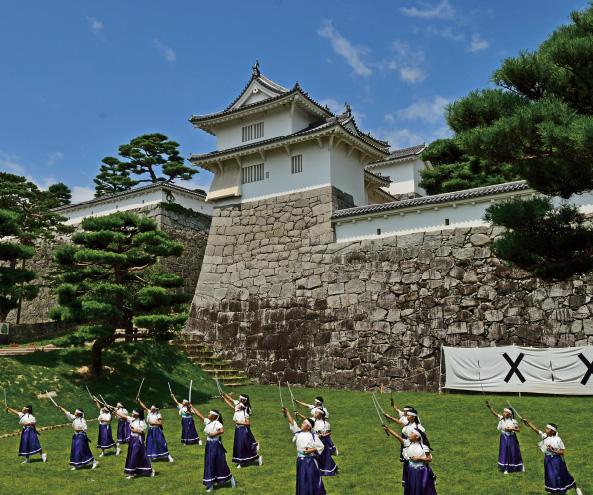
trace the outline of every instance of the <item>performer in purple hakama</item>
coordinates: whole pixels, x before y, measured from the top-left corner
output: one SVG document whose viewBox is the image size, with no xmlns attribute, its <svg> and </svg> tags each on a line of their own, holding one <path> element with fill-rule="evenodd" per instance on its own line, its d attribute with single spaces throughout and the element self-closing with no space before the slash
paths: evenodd
<svg viewBox="0 0 593 495">
<path fill-rule="evenodd" d="M 323 452 L 320 455 L 320 464 L 319 468 L 322 476 L 333 476 L 338 474 L 338 467 L 331 457 L 331 448 L 333 445 L 331 438 L 331 425 L 325 419 L 325 413 L 323 409 L 316 408 L 312 410 L 315 420 L 314 431 L 320 439 L 324 446 Z"/>
<path fill-rule="evenodd" d="M 561 439 L 558 435 L 558 428 L 556 424 L 552 423 L 547 424 L 545 433 L 539 430 L 528 420 L 523 417 L 522 421 L 540 436 L 541 440 L 538 445 L 545 455 L 544 461 L 545 483 L 545 490 L 550 493 L 559 494 L 566 494 L 568 490 L 574 488 L 578 495 L 582 495 L 580 488 L 578 488 L 574 479 L 568 472 L 564 458 L 565 451 L 565 447 Z"/>
<path fill-rule="evenodd" d="M 111 424 L 111 419 L 112 419 L 109 407 L 106 405 L 102 406 L 96 398 L 93 399 L 100 411 L 100 414 L 98 419 L 99 423 L 99 429 L 97 445 L 102 451 L 99 457 L 103 457 L 106 450 L 117 446 L 112 437 Z"/>
<path fill-rule="evenodd" d="M 89 447 L 90 440 L 88 438 L 86 433 L 87 429 L 87 424 L 84 418 L 84 410 L 81 408 L 77 408 L 74 415 L 70 414 L 65 408 L 58 406 L 61 411 L 65 413 L 69 420 L 72 421 L 72 425 L 74 429 L 74 434 L 72 438 L 71 454 L 70 459 L 71 470 L 76 470 L 76 469 L 92 462 L 92 469 L 94 469 L 98 466 L 99 462 L 95 460 Z"/>
<path fill-rule="evenodd" d="M 191 403 L 189 406 L 199 418 L 203 421 L 205 426 L 204 431 L 207 437 L 204 461 L 204 471 L 203 484 L 208 488 L 208 492 L 213 491 L 215 483 L 224 483 L 230 481 L 233 488 L 237 485 L 231 473 L 226 460 L 226 451 L 222 443 L 221 435 L 224 434 L 223 420 L 221 414 L 216 410 L 210 410 L 207 418 L 202 415 Z"/>
<path fill-rule="evenodd" d="M 259 450 L 259 444 L 255 439 L 251 431 L 251 408 L 248 396 L 241 394 L 239 401 L 235 401 L 227 394 L 223 393 L 222 398 L 230 408 L 234 410 L 234 414 L 233 419 L 235 423 L 235 429 L 232 462 L 237 464 L 237 468 L 257 461 L 261 467 L 263 463 L 263 457 L 256 452 Z"/>
<path fill-rule="evenodd" d="M 129 442 L 131 435 L 131 431 L 129 422 L 127 420 L 120 417 L 118 422 L 117 433 L 117 444 L 116 455 L 119 455 L 121 451 L 120 446 Z M 113 410 L 115 414 L 119 416 L 120 414 L 126 416 L 129 414 L 126 408 L 124 403 L 118 401 L 117 406 L 118 407 L 108 406 Z"/>
<path fill-rule="evenodd" d="M 137 400 L 141 406 L 146 412 L 146 417 L 148 425 L 148 432 L 146 436 L 146 450 L 149 459 L 154 460 L 160 458 L 167 457 L 170 463 L 174 461 L 172 457 L 169 453 L 166 440 L 162 430 L 162 417 L 159 411 L 158 405 L 152 405 L 149 410 L 137 396 Z"/>
<path fill-rule="evenodd" d="M 404 416 L 400 416 L 400 420 L 385 413 L 384 416 L 391 421 L 395 422 L 402 425 L 402 432 L 401 436 L 404 440 L 409 438 L 407 434 L 415 428 L 424 434 L 425 430 L 421 424 L 416 410 L 409 406 L 404 409 Z M 400 460 L 403 464 L 402 477 L 402 486 L 406 486 L 406 480 L 409 462 L 404 453 L 403 443 L 400 450 Z M 436 476 L 432 473 L 430 466 L 426 466 L 434 482 Z M 401 413 L 394 404 L 394 408 L 401 414 Z"/>
<path fill-rule="evenodd" d="M 147 427 L 144 417 L 144 411 L 140 408 L 133 410 L 131 417 L 116 410 L 114 412 L 121 420 L 125 421 L 129 424 L 131 433 L 129 441 L 124 473 L 128 475 L 126 479 L 131 479 L 138 475 L 146 475 L 155 476 L 155 470 L 151 467 L 151 462 L 147 455 L 144 439 Z"/>
<path fill-rule="evenodd" d="M 313 431 L 315 424 L 315 420 L 311 418 L 305 419 L 299 428 L 286 407 L 281 409 L 285 414 L 290 424 L 290 428 L 294 435 L 292 441 L 296 443 L 297 452 L 296 485 L 296 495 L 325 495 L 326 493 L 321 474 L 319 470 L 319 456 L 324 452 L 324 446 L 321 440 Z"/>
<path fill-rule="evenodd" d="M 404 486 L 404 495 L 436 495 L 435 483 L 428 468 L 428 463 L 432 462 L 432 457 L 430 453 L 430 446 L 427 442 L 424 432 L 416 428 L 411 428 L 407 434 L 409 439 L 405 439 L 387 426 L 383 424 L 383 429 L 396 438 L 401 444 L 404 450 L 403 454 L 408 463 L 406 467 L 406 482 Z"/>
<path fill-rule="evenodd" d="M 38 434 L 36 428 L 36 419 L 32 414 L 33 410 L 31 404 L 23 408 L 21 412 L 6 406 L 6 411 L 10 412 L 18 416 L 20 420 L 19 422 L 22 426 L 22 430 L 18 455 L 26 458 L 22 463 L 29 463 L 31 455 L 41 454 L 43 462 L 47 462 L 47 455 L 43 452 L 38 438 Z"/>
<path fill-rule="evenodd" d="M 498 428 L 501 432 L 498 465 L 500 470 L 507 474 L 510 472 L 525 471 L 519 444 L 516 433 L 521 432 L 518 423 L 514 418 L 514 414 L 511 409 L 505 408 L 502 415 L 497 414 L 487 400 L 486 405 L 490 410 L 499 420 Z"/>
<path fill-rule="evenodd" d="M 324 401 L 323 397 L 319 396 L 314 399 L 314 404 L 308 404 L 294 399 L 294 402 L 302 406 L 307 407 L 312 410 L 311 411 L 312 416 L 315 420 L 315 416 L 313 410 L 318 408 L 324 412 L 324 419 L 327 420 L 329 413 L 327 409 L 324 405 Z M 325 447 L 329 449 L 329 453 L 339 456 L 339 451 L 333 442 L 330 435 L 327 437 L 329 440 L 326 445 L 324 442 Z M 306 418 L 301 415 L 297 415 L 304 419 Z"/>
<path fill-rule="evenodd" d="M 181 442 L 185 445 L 197 444 L 202 445 L 202 442 L 199 437 L 196 428 L 194 420 L 192 416 L 193 412 L 189 407 L 189 401 L 185 399 L 180 404 L 172 392 L 171 396 L 179 409 L 179 414 L 182 415 L 182 425 Z"/>
</svg>

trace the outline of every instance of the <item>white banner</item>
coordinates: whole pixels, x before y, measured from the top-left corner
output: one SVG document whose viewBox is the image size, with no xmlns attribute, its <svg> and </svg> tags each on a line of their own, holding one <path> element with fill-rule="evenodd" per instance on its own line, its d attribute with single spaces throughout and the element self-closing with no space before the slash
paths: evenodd
<svg viewBox="0 0 593 495">
<path fill-rule="evenodd" d="M 443 347 L 446 369 L 446 379 L 445 388 L 452 389 L 491 392 L 517 392 L 571 395 L 593 395 L 593 346 L 557 348 L 541 348 L 510 346 L 503 347 L 465 348 Z"/>
</svg>

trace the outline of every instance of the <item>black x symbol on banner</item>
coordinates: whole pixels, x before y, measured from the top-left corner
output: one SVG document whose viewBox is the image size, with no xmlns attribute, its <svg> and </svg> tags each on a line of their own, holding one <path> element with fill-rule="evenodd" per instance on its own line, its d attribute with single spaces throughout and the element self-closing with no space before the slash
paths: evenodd
<svg viewBox="0 0 593 495">
<path fill-rule="evenodd" d="M 505 351 L 502 355 L 510 365 L 511 369 L 504 379 L 504 381 L 508 383 L 515 372 L 523 384 L 526 380 L 519 370 L 518 366 L 525 355 L 521 352 L 514 363 Z"/>
<path fill-rule="evenodd" d="M 587 367 L 587 371 L 584 376 L 581 382 L 582 385 L 586 385 L 589 379 L 593 373 L 593 363 L 590 363 L 582 353 L 581 352 L 578 356 L 585 365 Z"/>
</svg>

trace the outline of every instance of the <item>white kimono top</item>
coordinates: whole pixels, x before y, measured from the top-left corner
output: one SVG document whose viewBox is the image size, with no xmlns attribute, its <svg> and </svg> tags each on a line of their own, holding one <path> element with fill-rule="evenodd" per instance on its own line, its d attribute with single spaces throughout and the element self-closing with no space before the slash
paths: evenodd
<svg viewBox="0 0 593 495">
<path fill-rule="evenodd" d="M 179 415 L 182 415 L 186 417 L 191 416 L 190 412 L 189 411 L 189 407 L 187 406 L 185 406 L 181 403 L 177 405 L 177 406 L 179 410 Z"/>
<path fill-rule="evenodd" d="M 243 422 L 247 419 L 249 419 L 250 415 L 245 411 L 247 410 L 236 410 L 233 417 L 233 421 L 237 422 L 238 421 Z M 244 426 L 242 425 L 237 425 L 240 426 Z"/>
<path fill-rule="evenodd" d="M 109 413 L 101 413 L 98 418 L 101 425 L 105 425 L 110 423 L 111 421 L 111 414 Z"/>
<path fill-rule="evenodd" d="M 81 430 L 84 432 L 88 431 L 87 430 L 87 424 L 84 418 L 80 417 L 76 417 L 68 412 L 66 413 L 68 420 L 72 421 L 72 425 L 75 430 Z"/>
<path fill-rule="evenodd" d="M 116 411 L 121 414 L 128 416 L 129 414 L 127 410 L 128 409 L 122 408 L 117 408 Z M 120 418 L 120 421 L 125 421 L 125 419 Z"/>
<path fill-rule="evenodd" d="M 505 431 L 505 428 L 516 428 L 519 426 L 517 421 L 511 417 L 512 418 L 505 418 L 505 417 L 501 415 L 497 415 L 499 419 L 498 427 L 497 428 L 504 434 L 508 436 L 511 435 L 515 434 L 515 432 L 511 432 Z"/>
<path fill-rule="evenodd" d="M 557 434 L 553 436 L 548 437 L 546 433 L 539 431 L 539 435 L 542 440 L 540 447 L 545 447 L 547 449 L 546 455 L 558 455 L 553 453 L 549 450 L 565 450 L 565 447 L 561 439 Z"/>
<path fill-rule="evenodd" d="M 155 422 L 155 423 L 162 419 L 160 412 L 153 413 L 149 410 L 146 414 L 146 423 L 147 423 L 149 427 L 156 427 L 156 425 L 152 425 L 151 423 Z"/>
<path fill-rule="evenodd" d="M 329 422 L 322 420 L 316 420 L 315 425 L 313 429 L 315 433 L 320 433 L 325 435 L 326 434 L 331 431 L 331 427 Z"/>
<path fill-rule="evenodd" d="M 313 448 L 317 448 L 317 453 L 320 454 L 324 451 L 324 446 L 318 435 L 314 434 L 310 431 L 308 432 L 302 432 L 296 424 L 290 424 L 290 428 L 294 435 L 292 441 L 296 443 L 297 452 L 299 456 L 310 457 L 315 454 L 304 454 L 305 450 Z"/>
<path fill-rule="evenodd" d="M 127 420 L 130 425 L 131 428 L 134 429 L 139 430 L 143 432 L 146 432 L 147 428 L 147 423 L 143 420 L 138 419 L 140 418 L 134 418 L 131 416 L 127 416 L 126 420 Z M 131 435 L 132 436 L 140 437 L 141 435 L 133 431 L 132 430 Z"/>
<path fill-rule="evenodd" d="M 36 422 L 36 420 L 34 416 L 28 413 L 25 413 L 19 412 L 18 415 L 20 419 L 19 423 L 25 428 L 25 424 L 33 423 L 34 425 Z"/>
<path fill-rule="evenodd" d="M 409 461 L 411 466 L 415 468 L 423 466 L 425 464 L 422 462 L 415 462 L 410 459 L 414 457 L 426 458 L 430 450 L 428 446 L 422 445 L 418 442 L 413 443 L 409 440 L 405 439 L 404 442 L 404 450 L 403 454 L 405 459 Z"/>
<path fill-rule="evenodd" d="M 223 425 L 217 420 L 211 421 L 207 416 L 204 420 L 204 424 L 205 426 L 204 431 L 207 435 L 207 441 L 219 441 L 221 436 L 222 435 L 218 435 L 214 437 L 209 436 L 211 433 L 215 433 L 219 430 L 223 428 Z"/>
<path fill-rule="evenodd" d="M 402 435 L 403 435 L 407 438 L 412 430 L 417 429 L 422 432 L 425 432 L 425 429 L 421 426 L 423 425 L 417 425 L 414 423 L 407 423 L 402 429 Z"/>
</svg>

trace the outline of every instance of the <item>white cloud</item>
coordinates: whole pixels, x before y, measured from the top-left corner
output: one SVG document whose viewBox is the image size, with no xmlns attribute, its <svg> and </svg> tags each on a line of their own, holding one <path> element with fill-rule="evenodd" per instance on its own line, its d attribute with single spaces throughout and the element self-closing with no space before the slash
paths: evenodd
<svg viewBox="0 0 593 495">
<path fill-rule="evenodd" d="M 409 16 L 427 19 L 431 18 L 440 19 L 450 19 L 454 17 L 456 12 L 449 2 L 448 0 L 443 0 L 437 4 L 431 4 L 424 2 L 419 2 L 421 8 L 414 7 L 410 8 L 401 7 L 400 11 Z"/>
<path fill-rule="evenodd" d="M 72 200 L 71 200 L 73 204 L 79 203 L 93 199 L 95 191 L 88 187 L 74 186 L 72 190 Z"/>
<path fill-rule="evenodd" d="M 475 33 L 472 37 L 471 43 L 469 49 L 470 52 L 478 52 L 489 48 L 490 47 L 490 43 L 488 41 L 481 39 L 480 35 Z"/>
<path fill-rule="evenodd" d="M 391 70 L 395 70 L 399 72 L 400 76 L 405 82 L 413 83 L 423 81 L 428 76 L 424 68 L 425 62 L 424 51 L 412 47 L 407 43 L 399 41 L 395 41 L 390 48 L 394 54 L 394 58 L 387 63 L 387 68 Z"/>
<path fill-rule="evenodd" d="M 329 40 L 334 51 L 343 57 L 353 70 L 355 74 L 365 76 L 370 76 L 372 71 L 368 63 L 363 59 L 368 56 L 369 48 L 364 46 L 354 46 L 336 30 L 330 20 L 326 20 L 321 28 L 317 32 L 318 35 Z"/>
<path fill-rule="evenodd" d="M 435 123 L 443 119 L 444 107 L 450 102 L 448 99 L 441 96 L 435 96 L 432 101 L 424 100 L 417 101 L 406 108 L 396 111 L 399 118 L 409 120 L 419 119 L 431 123 Z"/>
<path fill-rule="evenodd" d="M 39 180 L 33 180 L 38 186 L 41 190 L 47 190 L 49 187 L 57 182 L 54 177 L 46 177 Z"/>
<path fill-rule="evenodd" d="M 19 159 L 17 155 L 11 155 L 0 150 L 0 171 L 7 171 L 11 173 L 20 174 L 24 174 L 24 167 L 19 164 L 18 161 Z"/>
<path fill-rule="evenodd" d="M 57 152 L 48 154 L 48 158 L 47 162 L 46 162 L 49 167 L 53 166 L 56 160 L 61 160 L 64 158 L 64 154 L 62 152 L 58 151 Z"/>
<path fill-rule="evenodd" d="M 154 38 L 154 43 L 159 53 L 164 59 L 172 64 L 176 62 L 176 54 L 171 48 L 164 45 L 158 40 Z"/>
<path fill-rule="evenodd" d="M 450 26 L 444 29 L 437 29 L 433 27 L 429 27 L 425 29 L 427 33 L 440 36 L 446 39 L 450 39 L 454 41 L 463 41 L 465 38 L 464 34 L 460 32 L 454 32 Z"/>
<path fill-rule="evenodd" d="M 423 136 L 418 133 L 405 128 L 397 129 L 383 130 L 376 134 L 381 139 L 386 140 L 389 142 L 391 149 L 399 149 L 420 144 L 425 141 L 424 140 Z"/>
<path fill-rule="evenodd" d="M 328 98 L 320 100 L 317 102 L 322 106 L 327 106 L 329 107 L 331 112 L 339 114 L 343 112 L 344 108 L 343 104 L 341 104 L 336 100 L 332 98 Z"/>
<path fill-rule="evenodd" d="M 102 36 L 104 26 L 102 22 L 93 17 L 89 16 L 86 17 L 86 18 L 90 25 L 91 31 L 92 29 L 93 34 L 100 37 Z"/>
</svg>

